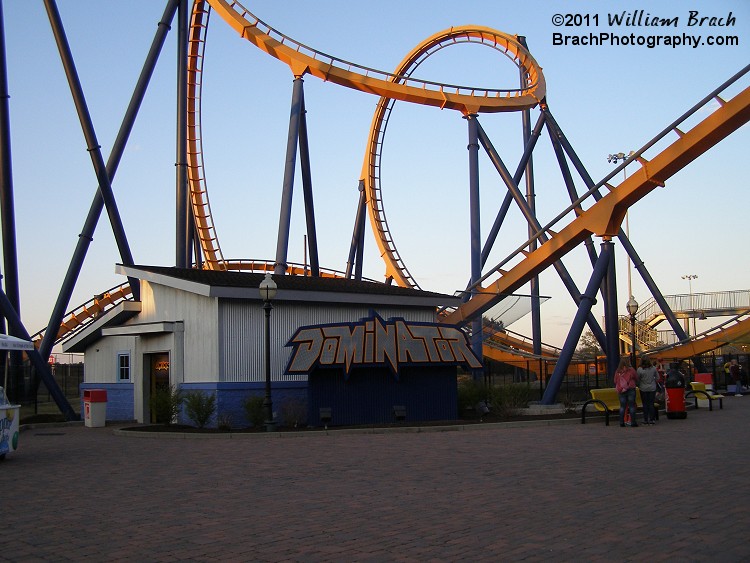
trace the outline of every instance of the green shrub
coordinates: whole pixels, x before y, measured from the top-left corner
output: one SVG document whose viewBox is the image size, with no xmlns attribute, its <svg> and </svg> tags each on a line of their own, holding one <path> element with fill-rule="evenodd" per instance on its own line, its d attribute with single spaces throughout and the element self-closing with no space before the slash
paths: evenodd
<svg viewBox="0 0 750 563">
<path fill-rule="evenodd" d="M 482 381 L 476 381 L 468 377 L 459 379 L 457 391 L 458 395 L 458 408 L 459 416 L 465 414 L 468 410 L 476 408 L 479 402 L 487 399 L 487 389 Z"/>
<path fill-rule="evenodd" d="M 263 426 L 265 419 L 265 414 L 263 406 L 264 398 L 256 395 L 248 397 L 244 402 L 243 405 L 245 413 L 245 417 L 252 426 L 257 428 Z"/>
<path fill-rule="evenodd" d="M 492 412 L 501 419 L 506 419 L 514 415 L 518 414 L 519 409 L 526 408 L 531 398 L 531 390 L 528 385 L 522 383 L 520 384 L 511 384 L 493 387 L 490 401 Z"/>
<path fill-rule="evenodd" d="M 166 389 L 161 389 L 156 391 L 150 398 L 149 405 L 157 424 L 172 424 L 179 414 L 183 400 L 182 391 L 175 386 L 171 385 Z"/>
<path fill-rule="evenodd" d="M 204 393 L 200 391 L 191 391 L 185 395 L 185 415 L 196 424 L 198 428 L 204 428 L 210 421 L 216 410 L 216 396 L 212 393 Z"/>
</svg>

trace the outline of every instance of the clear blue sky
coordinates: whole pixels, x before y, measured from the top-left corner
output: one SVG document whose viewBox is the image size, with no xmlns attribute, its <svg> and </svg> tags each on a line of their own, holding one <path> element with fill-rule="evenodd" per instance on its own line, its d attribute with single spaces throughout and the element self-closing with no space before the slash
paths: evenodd
<svg viewBox="0 0 750 563">
<path fill-rule="evenodd" d="M 354 2 L 348 1 L 246 1 L 245 5 L 268 24 L 303 43 L 340 58 L 389 72 L 415 45 L 433 33 L 455 25 L 478 24 L 526 37 L 531 52 L 544 70 L 550 108 L 595 181 L 612 170 L 607 154 L 636 149 L 750 61 L 750 4 L 746 0 L 675 2 L 574 1 L 500 2 L 495 0 Z M 14 183 L 17 213 L 22 316 L 30 333 L 45 328 L 97 185 L 42 1 L 4 0 L 9 81 Z M 217 16 L 210 21 L 204 82 L 203 113 L 205 161 L 211 204 L 224 254 L 227 258 L 274 259 L 292 82 L 290 69 L 244 41 Z M 696 274 L 693 292 L 750 289 L 750 269 L 747 264 L 749 135 L 745 126 L 630 210 L 630 231 L 633 242 L 664 294 L 688 293 L 684 274 Z M 468 172 L 466 124 L 459 113 L 399 103 L 391 117 L 383 159 L 383 186 L 387 218 L 401 256 L 424 289 L 449 293 L 464 287 L 469 274 Z M 171 32 L 113 186 L 136 264 L 174 265 L 175 119 L 175 31 Z M 165 3 L 158 0 L 57 0 L 106 161 Z M 357 184 L 376 98 L 308 77 L 305 88 L 321 265 L 344 270 L 357 202 Z M 465 45 L 442 50 L 420 69 L 421 78 L 491 87 L 505 87 L 509 62 L 489 49 Z M 642 35 L 735 35 L 740 46 L 654 47 L 554 46 L 552 33 L 587 34 L 592 31 Z M 105 217 L 101 220 L 69 310 L 122 280 L 113 269 L 120 259 Z M 534 160 L 538 213 L 543 224 L 569 204 L 546 136 Z M 552 297 L 542 306 L 544 341 L 561 346 L 576 309 L 552 270 L 542 276 L 542 294 Z M 521 142 L 519 115 L 484 115 L 480 119 L 510 168 L 515 168 Z M 485 235 L 504 193 L 500 181 L 484 157 L 482 164 L 482 231 Z M 512 213 L 489 262 L 497 262 L 528 238 L 519 212 Z M 607 14 L 631 14 L 635 8 L 660 18 L 679 18 L 678 27 L 612 27 Z M 299 178 L 296 185 L 289 260 L 303 262 L 304 217 Z M 599 27 L 554 27 L 552 20 L 556 13 L 599 15 Z M 564 260 L 582 291 L 590 274 L 590 264 L 578 250 Z M 733 27 L 687 27 L 691 9 L 704 16 L 735 17 Z M 365 276 L 382 280 L 384 269 L 369 235 Z M 619 252 L 618 263 L 621 310 L 627 298 L 625 254 Z M 632 292 L 641 303 L 649 299 L 644 286 L 635 275 Z M 510 327 L 528 333 L 527 318 Z"/>
</svg>

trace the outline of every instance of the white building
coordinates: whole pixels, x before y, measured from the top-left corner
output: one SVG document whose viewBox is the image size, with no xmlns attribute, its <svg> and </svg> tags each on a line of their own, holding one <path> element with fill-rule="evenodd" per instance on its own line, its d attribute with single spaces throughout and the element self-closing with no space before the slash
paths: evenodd
<svg viewBox="0 0 750 563">
<path fill-rule="evenodd" d="M 107 420 L 135 420 L 142 423 L 152 422 L 149 401 L 154 391 L 172 385 L 186 391 L 197 390 L 217 394 L 217 414 L 231 416 L 232 424 L 239 427 L 247 425 L 242 405 L 249 395 L 262 395 L 265 381 L 264 344 L 264 313 L 258 287 L 265 275 L 261 274 L 148 266 L 118 267 L 116 272 L 141 281 L 141 302 L 123 301 L 64 342 L 63 351 L 85 353 L 85 374 L 82 389 L 107 389 Z M 438 307 L 458 305 L 458 298 L 439 294 L 377 283 L 333 278 L 290 276 L 273 276 L 278 287 L 271 316 L 271 371 L 273 404 L 275 412 L 288 400 L 307 401 L 308 377 L 284 374 L 292 350 L 285 345 L 300 327 L 341 323 L 356 323 L 374 313 L 382 319 L 398 318 L 417 323 L 435 323 Z"/>
</svg>

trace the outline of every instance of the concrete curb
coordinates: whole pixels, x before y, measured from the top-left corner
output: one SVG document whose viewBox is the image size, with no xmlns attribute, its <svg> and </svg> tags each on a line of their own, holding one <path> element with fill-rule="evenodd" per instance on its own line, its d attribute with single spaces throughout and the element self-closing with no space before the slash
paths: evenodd
<svg viewBox="0 0 750 563">
<path fill-rule="evenodd" d="M 363 434 L 392 434 L 450 432 L 504 430 L 520 428 L 552 426 L 570 424 L 580 424 L 580 419 L 576 418 L 558 419 L 489 423 L 436 426 L 419 426 L 356 428 L 278 432 L 240 433 L 236 432 L 216 433 L 170 432 L 144 432 L 128 430 L 124 428 L 115 428 L 112 433 L 117 436 L 151 439 L 259 439 L 266 440 L 271 439 Z"/>
</svg>

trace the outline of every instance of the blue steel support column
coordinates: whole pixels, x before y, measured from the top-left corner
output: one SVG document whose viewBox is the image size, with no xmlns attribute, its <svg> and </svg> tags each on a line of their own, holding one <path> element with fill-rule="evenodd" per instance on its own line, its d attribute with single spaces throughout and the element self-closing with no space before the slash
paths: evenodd
<svg viewBox="0 0 750 563">
<path fill-rule="evenodd" d="M 363 234 L 366 209 L 366 203 L 364 189 L 364 181 L 360 180 L 358 186 L 359 197 L 353 232 L 347 264 L 346 273 L 346 279 L 352 279 L 353 270 L 359 271 L 359 276 L 355 275 L 355 279 L 361 279 L 361 248 L 363 244 Z"/>
<path fill-rule="evenodd" d="M 0 212 L 2 219 L 2 241 L 3 263 L 5 275 L 4 282 L 4 288 L 9 301 L 17 311 L 20 310 L 20 301 L 15 220 L 11 149 L 8 78 L 2 3 L 0 0 Z M 5 329 L 4 319 L 0 319 L 3 333 Z"/>
<path fill-rule="evenodd" d="M 299 138 L 300 162 L 302 179 L 307 231 L 307 243 L 310 255 L 310 260 L 311 276 L 316 277 L 320 277 L 319 260 L 316 229 L 313 198 L 312 179 L 306 120 L 306 112 L 304 100 L 304 92 L 302 89 L 300 93 L 301 99 Z"/>
<path fill-rule="evenodd" d="M 168 32 L 170 23 L 173 18 L 180 0 L 169 0 L 158 26 L 153 41 L 116 138 L 107 163 L 107 172 L 111 181 L 114 177 L 125 149 L 129 135 L 132 130 L 137 114 Z M 56 302 L 40 348 L 40 356 L 48 357 L 52 349 L 84 260 L 104 204 L 101 190 L 97 188 L 81 233 Z M 132 288 L 134 300 L 139 300 L 139 287 L 136 283 Z"/>
<path fill-rule="evenodd" d="M 570 169 L 564 155 L 564 151 L 553 127 L 548 124 L 547 129 L 555 155 L 567 189 L 571 203 L 577 201 L 579 197 L 577 193 Z M 590 236 L 585 239 L 584 243 L 588 253 L 592 266 L 597 262 L 597 254 L 591 237 Z"/>
<path fill-rule="evenodd" d="M 530 282 L 532 333 L 533 354 L 541 355 L 542 349 L 542 339 L 541 326 L 539 277 L 534 275 Z M 530 154 L 527 162 L 525 171 L 526 199 L 530 210 L 535 217 L 535 191 L 533 169 L 533 158 Z M 522 130 L 524 146 L 528 145 L 531 135 L 530 110 L 526 109 L 522 111 Z M 519 66 L 520 78 L 520 86 L 524 88 L 527 84 L 528 73 L 523 68 Z M 529 252 L 533 252 L 538 246 L 537 239 L 532 239 L 529 248 Z M 528 48 L 525 36 L 519 36 L 518 40 L 524 48 Z M 528 229 L 529 238 L 533 237 L 536 231 L 530 223 Z"/>
<path fill-rule="evenodd" d="M 41 358 L 47 358 L 48 354 L 42 355 L 37 349 L 27 351 L 27 355 L 36 373 L 36 379 L 41 378 L 44 382 L 51 396 L 67 421 L 78 420 L 79 416 L 74 411 L 52 375 L 48 363 Z M 4 292 L 0 289 L 0 311 L 7 320 L 10 327 L 14 334 L 25 340 L 31 340 L 18 315 Z"/>
<path fill-rule="evenodd" d="M 471 274 L 470 284 L 474 285 L 481 277 L 481 245 L 479 171 L 478 158 L 479 148 L 477 114 L 470 114 L 466 116 L 468 124 L 469 178 L 470 208 L 470 252 Z M 472 332 L 471 343 L 472 349 L 478 358 L 483 358 L 482 339 L 482 315 L 472 321 Z M 474 373 L 474 380 L 482 378 L 482 373 Z"/>
<path fill-rule="evenodd" d="M 278 232 L 274 274 L 283 276 L 286 272 L 292 205 L 293 188 L 296 165 L 296 157 L 299 138 L 300 120 L 302 108 L 302 101 L 303 81 L 301 76 L 295 76 L 293 84 L 293 91 L 288 134 L 285 166 Z"/>
<path fill-rule="evenodd" d="M 511 178 L 509 172 L 482 127 L 478 124 L 479 139 L 493 164 L 500 175 L 524 216 L 529 224 L 533 225 L 537 231 L 541 231 L 541 226 L 536 218 L 529 208 L 517 185 L 515 178 Z M 577 305 L 580 301 L 581 294 L 572 278 L 560 259 L 553 264 L 560 278 Z M 590 329 L 602 347 L 606 350 L 606 341 L 604 333 L 593 315 L 589 315 L 588 322 Z M 542 242 L 547 242 L 548 238 L 543 232 L 539 237 Z"/>
<path fill-rule="evenodd" d="M 485 265 L 505 217 L 513 200 L 512 194 L 509 191 L 505 196 L 483 248 L 482 253 L 482 266 Z M 526 165 L 532 154 L 542 128 L 544 124 L 544 114 L 540 114 L 536 124 L 529 138 L 525 144 L 524 152 L 520 160 L 514 176 L 514 181 L 517 185 L 526 169 Z"/>
<path fill-rule="evenodd" d="M 555 368 L 542 397 L 541 404 L 548 405 L 555 403 L 559 390 L 564 378 L 588 317 L 591 313 L 591 309 L 596 300 L 595 298 L 604 278 L 613 262 L 613 248 L 611 244 L 603 243 L 601 252 L 594 267 L 591 277 L 582 298 L 559 357 L 556 363 Z"/>
<path fill-rule="evenodd" d="M 680 341 L 686 339 L 687 335 L 661 293 L 640 259 L 625 233 L 620 229 L 617 236 L 633 263 L 641 265 L 637 268 L 654 299 L 658 303 L 671 327 Z M 554 128 L 556 136 L 584 181 L 588 189 L 592 188 L 594 184 L 588 173 L 554 118 L 549 112 L 548 108 L 543 108 L 548 122 L 548 127 Z M 599 201 L 602 196 L 598 189 L 592 194 L 595 200 Z"/>
<path fill-rule="evenodd" d="M 89 152 L 108 214 L 120 255 L 124 265 L 133 265 L 133 260 L 111 186 L 110 180 L 96 135 L 67 39 L 63 28 L 61 19 L 54 0 L 45 0 L 45 5 L 60 54 L 87 145 L 87 151 Z M 137 280 L 133 280 L 133 285 L 137 285 Z"/>
<path fill-rule="evenodd" d="M 179 268 L 185 268 L 189 267 L 188 252 L 188 216 L 187 155 L 187 69 L 188 47 L 188 0 L 181 0 L 178 11 L 177 54 L 177 82 L 176 167 L 176 196 L 175 249 L 175 266 Z"/>
<path fill-rule="evenodd" d="M 605 278 L 604 282 L 606 298 L 604 302 L 605 314 L 605 327 L 607 342 L 606 352 L 607 356 L 608 374 L 608 381 L 613 382 L 614 374 L 620 361 L 619 346 L 619 318 L 617 302 L 616 267 L 615 261 L 614 246 L 611 240 L 607 239 L 602 243 L 602 248 L 600 256 L 606 251 L 611 255 L 609 262 L 609 269 Z"/>
</svg>

